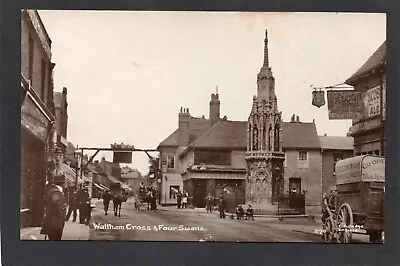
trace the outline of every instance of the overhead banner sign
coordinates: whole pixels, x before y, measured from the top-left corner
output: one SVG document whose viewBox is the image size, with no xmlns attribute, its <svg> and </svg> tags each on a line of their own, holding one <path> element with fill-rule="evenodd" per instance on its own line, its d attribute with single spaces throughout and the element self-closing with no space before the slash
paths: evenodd
<svg viewBox="0 0 400 266">
<path fill-rule="evenodd" d="M 114 152 L 113 155 L 113 163 L 132 163 L 132 152 Z"/>
<path fill-rule="evenodd" d="M 360 118 L 364 109 L 363 97 L 362 92 L 351 90 L 329 90 L 327 93 L 328 106 L 329 118 L 331 120 L 340 120 L 355 119 Z"/>
</svg>

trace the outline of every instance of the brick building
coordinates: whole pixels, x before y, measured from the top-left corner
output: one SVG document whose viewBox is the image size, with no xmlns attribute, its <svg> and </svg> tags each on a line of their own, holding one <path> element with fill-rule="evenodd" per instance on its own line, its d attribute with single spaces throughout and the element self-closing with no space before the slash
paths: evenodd
<svg viewBox="0 0 400 266">
<path fill-rule="evenodd" d="M 351 130 L 351 135 L 354 139 L 354 150 L 355 156 L 365 154 L 385 155 L 385 132 L 386 110 L 386 40 L 357 71 L 349 78 L 344 82 L 350 85 L 354 86 L 354 90 L 363 92 L 364 103 L 365 109 L 360 119 L 353 119 Z"/>
<path fill-rule="evenodd" d="M 335 166 L 337 161 L 352 157 L 353 157 L 354 153 L 354 141 L 352 137 L 338 136 L 329 136 L 325 135 L 319 137 L 321 145 L 322 163 L 322 193 L 328 193 L 332 186 L 336 185 L 336 178 L 334 172 Z"/>
<path fill-rule="evenodd" d="M 55 65 L 51 60 L 51 41 L 37 11 L 35 10 L 22 10 L 21 13 L 21 179 L 20 202 L 21 217 L 20 220 L 21 226 L 37 226 L 41 225 L 43 214 L 43 206 L 46 178 L 48 175 L 48 171 L 47 167 L 49 162 L 53 161 L 55 136 L 53 125 L 55 117 L 53 98 L 53 69 Z"/>
</svg>

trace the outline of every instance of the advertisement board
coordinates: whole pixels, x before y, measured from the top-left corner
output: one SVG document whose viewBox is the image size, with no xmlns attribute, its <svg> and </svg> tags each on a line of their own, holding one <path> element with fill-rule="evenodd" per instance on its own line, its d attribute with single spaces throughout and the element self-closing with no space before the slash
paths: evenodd
<svg viewBox="0 0 400 266">
<path fill-rule="evenodd" d="M 364 118 L 369 118 L 375 116 L 380 115 L 380 105 L 381 100 L 380 96 L 381 96 L 380 90 L 380 86 L 376 86 L 364 92 L 364 107 L 365 105 L 364 114 Z"/>
<path fill-rule="evenodd" d="M 330 120 L 338 120 L 357 119 L 361 116 L 364 109 L 363 97 L 362 92 L 351 90 L 331 90 L 327 92 L 328 107 L 329 117 Z"/>
<path fill-rule="evenodd" d="M 385 182 L 385 158 L 379 157 L 369 156 L 367 156 L 363 158 L 362 163 L 362 181 L 367 182 Z"/>
<path fill-rule="evenodd" d="M 385 182 L 385 158 L 371 155 L 362 155 L 360 156 L 353 157 L 338 161 L 335 166 L 336 182 L 338 184 L 346 184 L 360 182 Z"/>
<path fill-rule="evenodd" d="M 119 152 L 115 152 L 114 150 L 113 157 L 113 163 L 132 163 L 132 152 L 125 152 L 123 151 Z"/>
</svg>

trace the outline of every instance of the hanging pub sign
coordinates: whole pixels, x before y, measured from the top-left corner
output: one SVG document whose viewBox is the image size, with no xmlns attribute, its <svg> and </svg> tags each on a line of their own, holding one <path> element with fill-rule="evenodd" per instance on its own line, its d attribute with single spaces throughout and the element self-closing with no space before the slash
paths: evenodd
<svg viewBox="0 0 400 266">
<path fill-rule="evenodd" d="M 125 151 L 118 152 L 114 151 L 113 154 L 113 163 L 132 163 L 132 152 L 123 152 Z"/>
<path fill-rule="evenodd" d="M 312 105 L 313 105 L 319 108 L 325 105 L 325 92 L 322 90 L 314 90 L 312 93 Z"/>
<path fill-rule="evenodd" d="M 357 119 L 361 117 L 364 109 L 363 95 L 361 91 L 347 90 L 330 90 L 327 93 L 328 108 L 329 116 L 329 120 L 338 120 Z"/>
</svg>

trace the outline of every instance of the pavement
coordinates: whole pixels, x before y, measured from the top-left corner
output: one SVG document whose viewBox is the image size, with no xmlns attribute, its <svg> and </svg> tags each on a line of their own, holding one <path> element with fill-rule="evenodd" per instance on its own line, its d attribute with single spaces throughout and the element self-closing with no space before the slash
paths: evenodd
<svg viewBox="0 0 400 266">
<path fill-rule="evenodd" d="M 65 223 L 64 229 L 63 231 L 62 240 L 88 240 L 89 238 L 89 226 L 76 222 L 72 222 L 70 221 Z M 41 234 L 40 233 L 41 227 L 29 227 L 25 228 L 21 228 L 20 231 L 20 239 L 23 240 L 45 240 L 45 235 Z"/>
<path fill-rule="evenodd" d="M 89 226 L 82 224 L 78 222 L 67 221 L 65 224 L 62 237 L 62 240 L 89 240 Z M 45 235 L 40 234 L 41 227 L 26 227 L 24 228 L 20 228 L 20 240 L 45 240 Z M 96 199 L 92 199 L 92 205 L 98 205 L 101 200 Z M 78 219 L 79 217 L 79 209 L 78 211 Z"/>
</svg>

